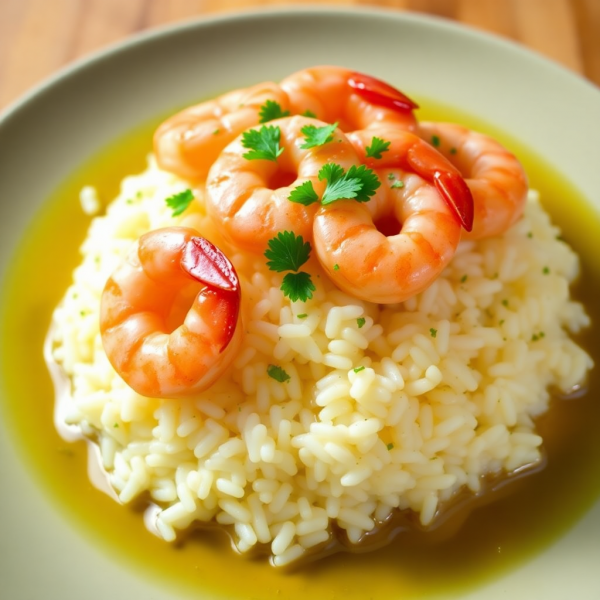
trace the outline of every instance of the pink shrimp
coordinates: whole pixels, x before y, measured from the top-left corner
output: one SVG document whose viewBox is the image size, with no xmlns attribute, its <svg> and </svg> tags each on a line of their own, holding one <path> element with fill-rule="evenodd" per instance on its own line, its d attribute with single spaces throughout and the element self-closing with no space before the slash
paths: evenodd
<svg viewBox="0 0 600 600">
<path fill-rule="evenodd" d="M 288 110 L 288 97 L 276 83 L 265 82 L 251 87 L 233 91 L 217 98 L 188 108 L 174 115 L 161 124 L 154 135 L 154 150 L 160 167 L 187 179 L 198 180 L 205 178 L 210 167 L 222 149 L 243 131 L 259 123 L 260 108 L 269 100 L 278 103 L 282 111 Z"/>
<path fill-rule="evenodd" d="M 474 222 L 472 231 L 463 235 L 468 239 L 478 239 L 499 235 L 505 231 L 522 216 L 527 197 L 528 187 L 527 177 L 522 166 L 515 156 L 492 138 L 459 125 L 449 123 L 425 122 L 420 124 L 420 134 L 424 140 L 434 144 L 439 151 L 460 171 L 471 191 L 474 203 Z"/>
<path fill-rule="evenodd" d="M 357 155 L 347 138 L 340 130 L 334 130 L 334 140 L 323 145 L 306 149 L 301 147 L 305 138 L 302 129 L 306 126 L 322 127 L 327 125 L 315 119 L 299 116 L 295 116 L 271 121 L 267 126 L 279 129 L 279 143 L 283 151 L 275 161 L 262 159 L 250 160 L 244 156 L 248 151 L 241 136 L 225 148 L 211 169 L 206 182 L 207 196 L 207 212 L 218 223 L 229 242 L 243 249 L 258 253 L 266 250 L 268 241 L 281 230 L 292 230 L 306 240 L 312 238 L 312 224 L 317 205 L 306 206 L 288 200 L 293 189 L 307 181 L 311 182 L 316 193 L 320 196 L 327 183 L 318 179 L 319 170 L 327 162 L 337 163 L 345 169 L 360 163 Z"/>
<path fill-rule="evenodd" d="M 240 304 L 240 287 L 235 269 L 221 251 L 191 228 L 172 227 L 150 231 L 136 242 L 126 259 L 108 279 L 101 298 L 100 329 L 106 354 L 114 368 L 130 387 L 146 397 L 177 398 L 190 396 L 209 387 L 227 368 L 237 353 L 241 338 L 241 329 L 238 325 Z"/>
<path fill-rule="evenodd" d="M 418 106 L 408 97 L 388 84 L 373 77 L 340 67 L 332 66 L 318 66 L 305 69 L 292 74 L 281 81 L 281 87 L 288 95 L 292 114 L 304 114 L 308 111 L 321 120 L 329 123 L 338 122 L 343 132 L 389 125 L 416 132 L 417 124 L 413 111 Z"/>
<path fill-rule="evenodd" d="M 382 184 L 376 195 L 368 202 L 363 204 L 352 200 L 343 200 L 321 207 L 315 216 L 313 233 L 314 245 L 320 264 L 339 288 L 363 300 L 381 303 L 394 303 L 401 302 L 426 289 L 441 273 L 453 256 L 461 236 L 461 224 L 452 205 L 457 204 L 469 207 L 469 192 L 461 178 L 446 160 L 425 142 L 409 132 L 389 128 L 377 131 L 378 137 L 391 143 L 378 159 L 367 155 L 366 147 L 373 141 L 373 131 L 354 132 L 348 135 L 363 162 L 374 169 Z M 452 202 L 448 202 L 444 195 L 452 197 Z"/>
</svg>

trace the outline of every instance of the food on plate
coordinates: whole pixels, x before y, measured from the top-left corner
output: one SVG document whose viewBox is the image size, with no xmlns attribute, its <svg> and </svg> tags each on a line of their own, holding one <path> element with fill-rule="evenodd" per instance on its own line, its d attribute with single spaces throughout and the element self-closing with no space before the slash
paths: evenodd
<svg viewBox="0 0 600 600">
<path fill-rule="evenodd" d="M 338 547 L 360 547 L 373 532 L 384 529 L 399 512 L 415 515 L 418 527 L 432 528 L 460 493 L 484 494 L 487 479 L 534 469 L 542 463 L 542 442 L 535 420 L 548 410 L 551 387 L 568 393 L 584 383 L 593 361 L 569 336 L 590 324 L 583 306 L 569 297 L 569 285 L 578 275 L 579 262 L 545 212 L 516 158 L 491 139 L 454 125 L 415 122 L 414 103 L 382 81 L 336 67 L 317 67 L 294 74 L 281 81 L 234 92 L 174 116 L 159 128 L 146 172 L 124 179 L 119 196 L 92 222 L 73 281 L 55 312 L 51 340 L 53 357 L 72 382 L 65 420 L 97 443 L 103 467 L 120 501 L 127 504 L 147 494 L 153 506 L 150 528 L 167 542 L 199 523 L 227 527 L 239 553 L 266 547 L 276 567 Z"/>
</svg>

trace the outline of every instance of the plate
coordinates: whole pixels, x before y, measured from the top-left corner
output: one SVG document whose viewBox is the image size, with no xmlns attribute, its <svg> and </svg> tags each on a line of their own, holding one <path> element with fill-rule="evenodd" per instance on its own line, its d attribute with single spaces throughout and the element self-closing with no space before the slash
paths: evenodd
<svg viewBox="0 0 600 600">
<path fill-rule="evenodd" d="M 297 69 L 316 64 L 339 64 L 388 80 L 418 99 L 437 98 L 538 151 L 548 164 L 568 177 L 589 201 L 592 210 L 600 216 L 600 173 L 596 140 L 600 139 L 600 92 L 585 80 L 514 44 L 439 20 L 402 12 L 307 8 L 247 13 L 192 22 L 142 35 L 71 66 L 30 93 L 4 113 L 0 119 L 0 196 L 2 204 L 0 247 L 3 278 L 25 229 L 57 186 L 86 158 L 137 125 L 184 104 L 266 79 L 277 80 Z M 180 596 L 168 583 L 112 557 L 110 545 L 92 540 L 53 498 L 13 427 L 3 396 L 0 436 L 1 530 L 0 542 L 2 595 L 13 600 L 37 598 L 129 600 L 133 598 L 174 599 Z M 600 501 L 557 542 L 522 566 L 485 586 L 464 593 L 464 599 L 537 598 L 556 600 L 568 597 L 589 600 L 600 598 L 600 579 L 596 574 L 600 559 Z M 264 598 L 276 597 L 275 591 L 265 590 Z"/>
</svg>

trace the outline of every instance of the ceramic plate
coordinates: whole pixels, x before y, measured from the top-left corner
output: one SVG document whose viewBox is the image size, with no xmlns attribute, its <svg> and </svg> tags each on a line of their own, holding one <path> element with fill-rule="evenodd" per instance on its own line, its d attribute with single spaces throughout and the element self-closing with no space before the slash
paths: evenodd
<svg viewBox="0 0 600 600">
<path fill-rule="evenodd" d="M 597 148 L 600 137 L 600 92 L 583 79 L 514 44 L 442 21 L 407 13 L 351 10 L 303 9 L 245 14 L 197 21 L 143 35 L 72 66 L 33 91 L 5 113 L 0 121 L 0 194 L 2 210 L 0 242 L 2 278 L 25 228 L 43 206 L 52 190 L 86 158 L 137 125 L 184 104 L 266 79 L 276 80 L 297 69 L 316 64 L 339 64 L 388 80 L 419 100 L 434 97 L 491 125 L 539 152 L 549 165 L 570 178 L 600 215 L 600 173 Z M 86 533 L 54 497 L 13 426 L 11 413 L 3 409 L 1 436 L 0 582 L 3 597 L 18 600 L 36 598 L 80 600 L 149 598 L 156 600 L 186 598 L 173 582 L 131 566 L 116 549 Z M 500 578 L 464 592 L 461 597 L 472 599 L 529 598 L 590 600 L 600 598 L 600 503 L 596 503 L 585 516 L 545 550 Z M 199 588 L 194 597 L 213 597 L 212 593 Z M 265 589 L 263 598 L 276 598 L 275 591 Z M 45 373 L 31 373 L 31 377 L 46 377 Z M 40 403 L 50 403 L 52 398 L 39 398 Z"/>
</svg>

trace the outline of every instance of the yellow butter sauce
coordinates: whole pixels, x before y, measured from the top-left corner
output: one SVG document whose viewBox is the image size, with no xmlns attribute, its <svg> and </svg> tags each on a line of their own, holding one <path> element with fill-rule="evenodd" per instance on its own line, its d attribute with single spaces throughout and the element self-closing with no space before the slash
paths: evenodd
<svg viewBox="0 0 600 600">
<path fill-rule="evenodd" d="M 43 360 L 42 348 L 52 311 L 68 286 L 90 218 L 82 214 L 77 196 L 84 185 L 95 186 L 106 203 L 117 194 L 122 177 L 143 170 L 154 122 L 126 136 L 84 165 L 56 191 L 32 224 L 15 257 L 7 279 L 6 302 L 2 316 L 1 343 L 11 350 L 3 353 L 9 425 L 37 479 L 42 481 L 49 497 L 80 529 L 82 535 L 139 571 L 140 577 L 153 578 L 184 597 L 215 594 L 227 597 L 298 600 L 306 597 L 349 600 L 425 598 L 436 595 L 455 595 L 491 580 L 530 558 L 565 532 L 600 496 L 600 478 L 591 475 L 600 471 L 600 438 L 596 430 L 600 417 L 600 376 L 598 367 L 592 372 L 587 391 L 577 398 L 553 401 L 550 413 L 539 420 L 539 429 L 545 440 L 547 465 L 526 477 L 509 480 L 496 492 L 470 506 L 475 510 L 456 508 L 434 532 L 425 533 L 415 530 L 399 534 L 389 545 L 369 553 L 355 554 L 339 553 L 288 571 L 275 570 L 262 558 L 240 558 L 231 549 L 227 535 L 214 531 L 194 531 L 182 545 L 169 545 L 150 534 L 144 527 L 142 507 L 123 507 L 91 485 L 87 474 L 87 450 L 85 442 L 68 443 L 59 437 L 53 423 L 54 391 Z M 526 149 L 483 124 L 429 102 L 421 102 L 428 107 L 419 113 L 421 119 L 455 120 L 489 132 L 503 140 L 524 162 L 533 187 L 540 190 L 543 202 L 569 242 L 582 257 L 582 274 L 573 294 L 584 302 L 595 324 L 578 338 L 600 366 L 600 260 L 592 253 L 600 236 L 600 217 L 587 206 L 570 183 Z"/>
</svg>

